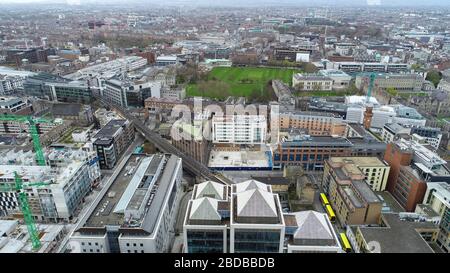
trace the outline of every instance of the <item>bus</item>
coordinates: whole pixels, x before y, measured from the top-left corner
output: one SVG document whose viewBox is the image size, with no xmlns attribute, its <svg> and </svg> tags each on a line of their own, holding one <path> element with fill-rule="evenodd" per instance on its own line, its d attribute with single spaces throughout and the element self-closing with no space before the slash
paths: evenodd
<svg viewBox="0 0 450 273">
<path fill-rule="evenodd" d="M 320 195 L 321 201 L 323 206 L 325 207 L 330 204 L 329 203 L 329 202 L 325 194 L 324 193 L 320 193 Z"/>
<path fill-rule="evenodd" d="M 329 219 L 333 224 L 334 222 L 336 217 L 334 212 L 331 206 L 330 205 L 326 205 L 326 209 Z"/>
<path fill-rule="evenodd" d="M 342 241 L 342 247 L 344 251 L 348 253 L 352 251 L 351 246 L 345 233 L 340 233 L 341 243 Z"/>
</svg>

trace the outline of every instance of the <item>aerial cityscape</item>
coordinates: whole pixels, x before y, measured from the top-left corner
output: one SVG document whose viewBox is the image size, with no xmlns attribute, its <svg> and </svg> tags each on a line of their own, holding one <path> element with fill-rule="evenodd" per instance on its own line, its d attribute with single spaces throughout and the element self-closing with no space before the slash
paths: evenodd
<svg viewBox="0 0 450 273">
<path fill-rule="evenodd" d="M 0 253 L 321 253 L 450 253 L 450 2 L 392 0 L 248 1 L 141 0 L 123 1 L 65 0 L 1 0 L 0 5 Z M 270 266 L 274 260 L 265 259 L 262 267 Z"/>
</svg>

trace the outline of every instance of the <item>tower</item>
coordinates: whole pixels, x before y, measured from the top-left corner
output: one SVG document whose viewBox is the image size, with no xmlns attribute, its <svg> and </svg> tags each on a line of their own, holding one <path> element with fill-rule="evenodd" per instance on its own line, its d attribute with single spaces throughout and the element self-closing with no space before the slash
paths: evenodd
<svg viewBox="0 0 450 273">
<path fill-rule="evenodd" d="M 366 109 L 364 113 L 363 124 L 365 129 L 370 129 L 371 125 L 371 123 L 373 115 L 373 106 L 370 104 L 366 106 Z"/>
</svg>

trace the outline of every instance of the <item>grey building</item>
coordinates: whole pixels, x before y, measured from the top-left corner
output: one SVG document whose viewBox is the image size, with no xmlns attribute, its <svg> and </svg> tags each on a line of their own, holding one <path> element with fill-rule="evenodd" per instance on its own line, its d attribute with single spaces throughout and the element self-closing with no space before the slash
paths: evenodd
<svg viewBox="0 0 450 273">
<path fill-rule="evenodd" d="M 142 154 L 130 154 L 121 164 L 113 174 L 83 218 L 82 218 L 71 236 L 71 240 L 77 242 L 82 253 L 156 253 L 169 252 L 174 234 L 175 223 L 177 215 L 181 190 L 182 172 L 182 159 L 176 156 L 165 154 L 146 155 Z"/>
<path fill-rule="evenodd" d="M 112 169 L 116 164 L 118 160 L 123 153 L 134 140 L 134 128 L 132 124 L 127 120 L 112 120 L 107 123 L 94 137 L 93 144 L 99 158 L 100 166 L 103 169 Z"/>
</svg>

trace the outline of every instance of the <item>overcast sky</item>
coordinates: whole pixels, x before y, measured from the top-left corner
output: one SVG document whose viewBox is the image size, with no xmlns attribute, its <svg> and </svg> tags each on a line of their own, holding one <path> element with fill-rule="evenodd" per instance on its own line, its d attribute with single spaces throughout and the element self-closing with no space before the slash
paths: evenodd
<svg viewBox="0 0 450 273">
<path fill-rule="evenodd" d="M 450 0 L 223 0 L 221 1 L 213 0 L 136 0 L 62 0 L 0 0 L 0 3 L 67 3 L 72 4 L 79 3 L 83 4 L 90 3 L 100 3 L 105 4 L 113 2 L 116 3 L 127 3 L 131 2 L 136 3 L 180 4 L 223 5 L 238 5 L 242 4 L 253 5 L 261 5 L 262 3 L 274 5 L 274 4 L 305 5 L 340 5 L 344 6 L 359 5 L 371 5 L 394 6 L 432 6 L 436 5 L 443 6 L 450 6 Z"/>
</svg>

